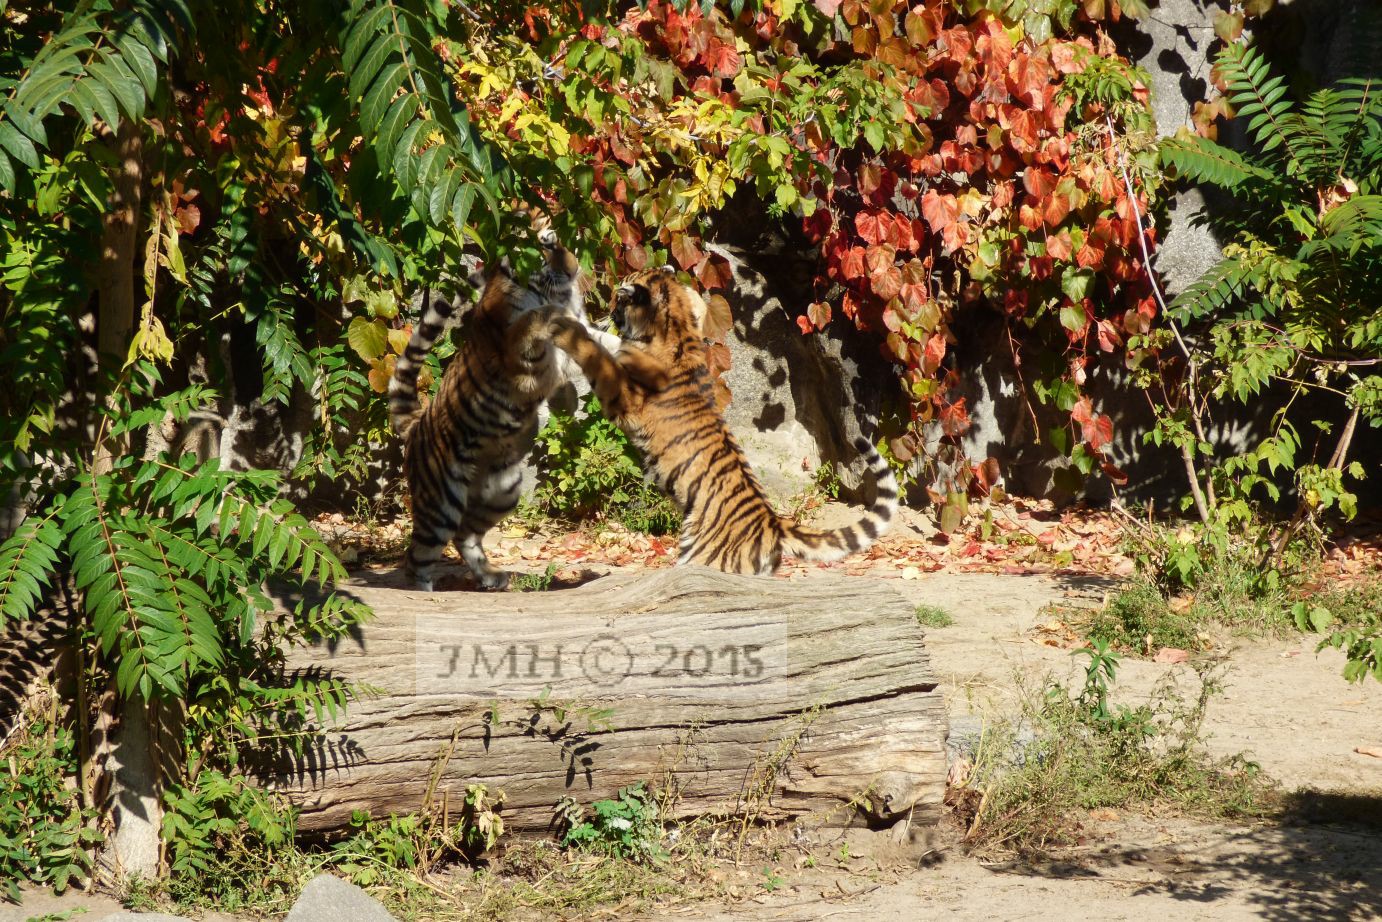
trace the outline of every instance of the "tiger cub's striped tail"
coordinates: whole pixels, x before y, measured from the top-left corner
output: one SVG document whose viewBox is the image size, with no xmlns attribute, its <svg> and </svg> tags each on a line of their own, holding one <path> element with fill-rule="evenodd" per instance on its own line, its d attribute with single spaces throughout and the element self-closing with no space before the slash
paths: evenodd
<svg viewBox="0 0 1382 922">
<path fill-rule="evenodd" d="M 876 499 L 861 519 L 853 524 L 836 529 L 824 531 L 784 522 L 783 552 L 799 559 L 817 562 L 832 562 L 871 546 L 887 529 L 898 508 L 899 492 L 897 481 L 888 463 L 867 439 L 859 438 L 854 441 L 855 448 L 868 462 L 870 472 L 876 482 Z"/>
<path fill-rule="evenodd" d="M 428 354 L 443 331 L 455 307 L 453 302 L 445 298 L 432 296 L 431 288 L 426 288 L 423 294 L 426 305 L 423 315 L 415 328 L 403 353 L 397 360 L 388 390 L 390 417 L 393 431 L 401 437 L 406 437 L 423 413 L 423 408 L 417 394 L 417 386 L 419 375 Z"/>
</svg>

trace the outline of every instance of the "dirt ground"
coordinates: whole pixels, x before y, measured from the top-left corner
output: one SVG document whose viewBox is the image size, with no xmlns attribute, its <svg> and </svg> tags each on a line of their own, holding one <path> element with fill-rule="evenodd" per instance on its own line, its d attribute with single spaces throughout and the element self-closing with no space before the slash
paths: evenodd
<svg viewBox="0 0 1382 922">
<path fill-rule="evenodd" d="M 1244 753 L 1283 785 L 1332 818 L 1357 815 L 1356 825 L 1215 825 L 1178 818 L 1106 815 L 1090 819 L 1088 843 L 1052 864 L 985 863 L 944 847 L 905 866 L 885 833 L 852 837 L 852 866 L 802 874 L 801 880 L 738 907 L 678 913 L 677 918 L 700 920 L 932 919 L 981 920 L 1227 920 L 1382 919 L 1382 760 L 1354 752 L 1355 748 L 1382 745 L 1382 684 L 1348 685 L 1340 678 L 1342 656 L 1333 651 L 1316 656 L 1313 642 L 1295 637 L 1280 641 L 1232 639 L 1225 691 L 1210 704 L 1206 725 L 1209 750 L 1220 755 Z M 1076 668 L 1067 650 L 1043 645 L 1033 636 L 1047 602 L 1098 601 L 1116 582 L 1090 578 L 937 573 L 897 584 L 910 600 L 944 607 L 955 624 L 928 631 L 928 651 L 944 685 L 951 716 L 982 720 L 1012 713 L 1018 675 L 1038 683 L 1043 676 L 1072 677 Z M 1119 701 L 1146 695 L 1167 671 L 1186 673 L 1190 667 L 1124 659 L 1115 692 Z"/>
<path fill-rule="evenodd" d="M 1087 841 L 1055 863 L 987 863 L 965 855 L 944 835 L 929 837 L 924 846 L 899 846 L 889 833 L 839 833 L 849 857 L 811 867 L 786 867 L 772 893 L 747 876 L 741 893 L 758 894 L 732 903 L 678 905 L 640 916 L 612 911 L 619 918 L 718 920 L 931 919 L 1016 920 L 1027 919 L 1096 920 L 1382 919 L 1382 759 L 1354 752 L 1357 748 L 1382 747 L 1382 684 L 1347 685 L 1340 676 L 1342 657 L 1334 651 L 1316 655 L 1311 639 L 1294 636 L 1283 639 L 1218 638 L 1218 648 L 1229 653 L 1224 692 L 1209 705 L 1206 729 L 1210 751 L 1221 755 L 1244 754 L 1321 817 L 1355 822 L 1235 825 L 1101 812 L 1089 818 Z M 943 607 L 955 623 L 927 630 L 927 649 L 946 694 L 952 725 L 972 725 L 1014 714 L 1019 685 L 1039 685 L 1045 676 L 1071 679 L 1078 668 L 1067 649 L 1045 645 L 1039 627 L 1051 618 L 1042 608 L 1052 602 L 1096 605 L 1120 582 L 1116 576 L 983 572 L 897 566 L 895 560 L 857 578 L 892 577 L 909 601 Z M 118 907 L 108 900 L 77 895 L 59 899 L 34 895 L 19 909 L 0 903 L 0 922 L 83 908 L 81 918 L 95 922 Z M 1127 658 L 1120 669 L 1114 699 L 1129 702 L 1146 695 L 1168 673 L 1193 679 L 1190 667 Z M 534 556 L 516 549 L 506 563 L 535 571 Z M 814 572 L 802 567 L 789 578 L 812 579 Z"/>
</svg>

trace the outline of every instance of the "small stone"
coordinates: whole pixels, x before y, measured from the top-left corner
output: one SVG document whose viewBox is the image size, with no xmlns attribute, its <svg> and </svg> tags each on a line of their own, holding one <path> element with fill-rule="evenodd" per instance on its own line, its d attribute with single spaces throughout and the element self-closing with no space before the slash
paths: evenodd
<svg viewBox="0 0 1382 922">
<path fill-rule="evenodd" d="M 306 885 L 287 916 L 287 922 L 374 922 L 397 922 L 382 905 L 360 888 L 346 881 L 328 874 L 320 874 Z"/>
</svg>

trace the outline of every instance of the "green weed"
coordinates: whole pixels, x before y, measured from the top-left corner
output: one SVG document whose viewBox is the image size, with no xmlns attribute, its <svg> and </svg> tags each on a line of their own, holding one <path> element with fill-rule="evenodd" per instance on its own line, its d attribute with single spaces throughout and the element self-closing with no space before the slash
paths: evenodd
<svg viewBox="0 0 1382 922">
<path fill-rule="evenodd" d="M 523 573 L 512 575 L 510 586 L 511 591 L 527 592 L 538 591 L 547 591 L 551 589 L 554 578 L 559 568 L 556 563 L 549 563 L 544 572 L 540 574 Z"/>
<path fill-rule="evenodd" d="M 1322 634 L 1317 650 L 1330 647 L 1342 650 L 1348 658 L 1342 673 L 1347 681 L 1360 681 L 1369 675 L 1382 682 L 1382 579 L 1375 579 L 1363 585 L 1323 594 L 1317 599 L 1297 601 L 1292 607 L 1291 616 L 1299 630 Z"/>
<path fill-rule="evenodd" d="M 1113 703 L 1112 691 L 1120 659 L 1103 641 L 1074 653 L 1087 658 L 1083 681 L 1073 689 L 1049 679 L 1038 695 L 1027 695 L 1019 721 L 986 729 L 974 753 L 971 774 L 953 799 L 968 831 L 968 841 L 974 850 L 1039 855 L 1077 841 L 1085 811 L 1095 808 L 1167 807 L 1200 816 L 1262 816 L 1273 804 L 1273 790 L 1256 764 L 1242 758 L 1214 759 L 1202 749 L 1202 726 L 1208 702 L 1220 690 L 1218 663 L 1199 666 L 1196 687 L 1188 698 L 1169 674 L 1147 702 L 1135 706 Z"/>
<path fill-rule="evenodd" d="M 936 629 L 948 627 L 955 623 L 953 618 L 945 608 L 938 606 L 923 603 L 916 606 L 915 613 L 918 622 L 920 626 Z"/>
<path fill-rule="evenodd" d="M 88 876 L 91 869 L 90 849 L 104 838 L 94 827 L 95 812 L 83 807 L 78 791 L 67 782 L 78 774 L 76 743 L 73 734 L 60 718 L 56 695 L 47 688 L 21 718 L 21 729 L 0 754 L 0 895 L 19 900 L 19 882 L 43 883 L 59 893 Z"/>
<path fill-rule="evenodd" d="M 680 528 L 681 514 L 674 502 L 644 478 L 641 459 L 619 428 L 605 418 L 593 393 L 586 400 L 583 417 L 556 411 L 536 439 L 541 450 L 537 454 L 541 477 L 531 507 L 543 515 L 570 520 L 580 520 L 600 516 L 619 521 L 631 530 L 654 534 L 672 533 Z"/>
<path fill-rule="evenodd" d="M 1121 650 L 1129 650 L 1149 654 L 1160 647 L 1172 647 L 1190 650 L 1200 646 L 1196 621 L 1191 618 L 1175 612 L 1156 587 L 1145 581 L 1139 581 L 1122 590 L 1102 609 L 1096 613 L 1085 631 L 1091 640 L 1107 643 Z"/>
<path fill-rule="evenodd" d="M 663 861 L 668 856 L 661 844 L 662 830 L 657 817 L 657 807 L 643 782 L 621 789 L 614 800 L 597 800 L 591 806 L 589 814 L 568 797 L 559 807 L 559 816 L 566 827 L 561 842 L 562 846 L 594 850 L 614 857 L 655 862 Z"/>
</svg>

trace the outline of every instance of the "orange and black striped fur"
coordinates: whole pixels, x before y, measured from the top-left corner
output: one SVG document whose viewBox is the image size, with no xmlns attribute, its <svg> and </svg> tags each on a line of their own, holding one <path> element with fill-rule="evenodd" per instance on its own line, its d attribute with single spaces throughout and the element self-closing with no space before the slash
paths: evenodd
<svg viewBox="0 0 1382 922">
<path fill-rule="evenodd" d="M 525 286 L 513 280 L 506 265 L 488 273 L 478 304 L 461 322 L 461 346 L 447 368 L 435 399 L 424 410 L 417 395 L 417 378 L 427 354 L 443 330 L 453 306 L 442 298 L 429 303 L 394 371 L 388 390 L 393 429 L 405 439 L 404 469 L 411 495 L 413 534 L 405 565 L 421 589 L 432 589 L 435 568 L 448 542 L 454 541 L 464 562 L 484 589 L 506 588 L 510 574 L 492 568 L 481 546 L 484 535 L 517 506 L 521 488 L 521 464 L 535 442 L 539 407 L 564 380 L 564 355 L 552 346 L 548 326 L 553 317 L 565 317 L 582 326 L 585 318 L 578 281 L 579 264 L 574 255 L 559 245 L 551 229 L 539 234 L 548 262 Z"/>
<path fill-rule="evenodd" d="M 856 524 L 829 531 L 808 528 L 776 513 L 714 402 L 702 328 L 706 304 L 667 270 L 648 270 L 628 277 L 616 293 L 615 320 L 623 340 L 616 352 L 609 352 L 578 322 L 559 317 L 552 321 L 553 340 L 579 363 L 610 419 L 617 423 L 643 453 L 659 485 L 676 499 L 685 517 L 678 560 L 742 574 L 772 574 L 784 553 L 808 561 L 833 561 L 871 545 L 889 524 L 898 506 L 898 485 L 888 466 L 868 440 L 858 439 L 855 447 L 867 457 L 878 488 L 875 503 Z"/>
</svg>

